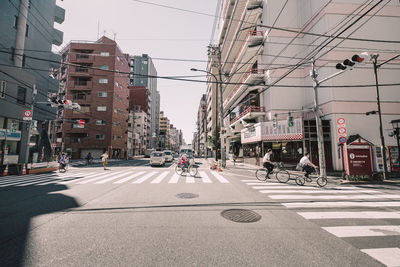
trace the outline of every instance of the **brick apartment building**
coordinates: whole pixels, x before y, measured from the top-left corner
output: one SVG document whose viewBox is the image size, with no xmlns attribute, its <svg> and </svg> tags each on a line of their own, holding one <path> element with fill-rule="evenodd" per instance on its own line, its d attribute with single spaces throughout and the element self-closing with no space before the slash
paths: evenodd
<svg viewBox="0 0 400 267">
<path fill-rule="evenodd" d="M 129 86 L 129 73 L 128 55 L 123 54 L 115 41 L 103 36 L 95 42 L 71 42 L 62 50 L 62 67 L 59 74 L 60 84 L 60 96 L 80 104 L 82 110 L 76 111 L 67 109 L 58 111 L 59 124 L 56 128 L 57 148 L 71 154 L 72 158 L 84 158 L 90 151 L 94 158 L 98 158 L 106 149 L 109 153 L 110 157 L 119 158 L 125 157 L 127 152 L 128 106 Z M 85 121 L 85 128 L 80 128 L 76 121 L 81 119 Z M 70 64 L 78 64 L 82 66 L 74 66 Z"/>
<path fill-rule="evenodd" d="M 150 148 L 151 126 L 150 123 L 151 109 L 150 111 L 151 104 L 151 100 L 150 91 L 144 86 L 129 86 L 129 110 L 131 111 L 138 112 L 138 107 L 140 107 L 140 111 L 144 112 L 147 115 L 144 117 L 143 134 L 144 134 L 142 138 L 143 142 L 142 145 L 146 148 Z"/>
</svg>

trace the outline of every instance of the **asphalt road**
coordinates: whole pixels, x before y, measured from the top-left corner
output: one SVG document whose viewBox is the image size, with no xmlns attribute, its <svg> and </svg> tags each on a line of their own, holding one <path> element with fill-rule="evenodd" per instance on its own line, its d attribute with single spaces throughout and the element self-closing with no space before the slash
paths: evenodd
<svg viewBox="0 0 400 267">
<path fill-rule="evenodd" d="M 195 178 L 175 175 L 174 166 L 168 164 L 164 167 L 151 168 L 146 160 L 114 162 L 108 171 L 96 166 L 71 168 L 64 174 L 54 174 L 0 177 L 0 266 L 342 266 L 400 266 L 400 197 L 398 185 L 344 186 L 328 184 L 326 188 L 320 189 L 314 183 L 301 187 L 291 181 L 287 184 L 280 184 L 273 180 L 266 183 L 255 180 L 253 171 L 240 167 L 230 168 L 221 173 L 209 170 L 207 163 L 200 159 L 199 173 Z M 258 221 L 242 223 L 231 220 L 256 220 Z M 221 215 L 232 216 L 230 220 Z"/>
</svg>

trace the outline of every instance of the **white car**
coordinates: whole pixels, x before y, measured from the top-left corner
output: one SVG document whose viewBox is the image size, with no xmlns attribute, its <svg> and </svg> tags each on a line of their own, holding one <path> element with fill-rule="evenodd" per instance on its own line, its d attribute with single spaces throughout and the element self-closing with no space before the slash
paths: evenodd
<svg viewBox="0 0 400 267">
<path fill-rule="evenodd" d="M 165 158 L 164 153 L 159 151 L 154 151 L 156 152 L 152 152 L 150 156 L 150 165 L 152 166 L 156 165 L 160 166 L 164 166 L 165 164 Z"/>
<path fill-rule="evenodd" d="M 173 160 L 173 155 L 172 151 L 168 150 L 164 150 L 163 152 L 165 156 L 165 161 L 168 162 L 172 162 Z"/>
</svg>

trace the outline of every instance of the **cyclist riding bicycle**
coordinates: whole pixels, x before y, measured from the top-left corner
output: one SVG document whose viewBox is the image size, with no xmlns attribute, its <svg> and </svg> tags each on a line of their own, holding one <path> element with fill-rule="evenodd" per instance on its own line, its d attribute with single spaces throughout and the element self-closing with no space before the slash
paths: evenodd
<svg viewBox="0 0 400 267">
<path fill-rule="evenodd" d="M 299 163 L 299 164 L 306 173 L 304 176 L 308 178 L 310 177 L 308 176 L 316 170 L 319 167 L 315 165 L 309 160 L 310 156 L 309 152 L 306 152 L 304 156 L 301 159 Z"/>
<path fill-rule="evenodd" d="M 181 159 L 180 163 L 182 164 L 183 168 L 188 168 L 188 161 L 186 153 L 183 153 L 181 157 Z"/>
<path fill-rule="evenodd" d="M 266 178 L 269 179 L 270 179 L 269 175 L 273 170 L 273 169 L 276 164 L 276 163 L 271 161 L 272 149 L 268 149 L 267 152 L 263 158 L 263 165 L 267 170 Z"/>
<path fill-rule="evenodd" d="M 62 152 L 59 157 L 59 159 L 60 169 L 65 170 L 66 166 L 68 162 L 68 158 L 66 154 L 63 152 Z"/>
</svg>

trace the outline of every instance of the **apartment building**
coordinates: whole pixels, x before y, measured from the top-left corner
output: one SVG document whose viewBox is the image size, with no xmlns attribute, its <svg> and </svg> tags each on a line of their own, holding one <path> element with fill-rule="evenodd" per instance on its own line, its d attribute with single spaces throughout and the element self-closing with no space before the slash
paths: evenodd
<svg viewBox="0 0 400 267">
<path fill-rule="evenodd" d="M 192 143 L 192 144 L 196 144 L 196 146 L 195 153 L 200 156 L 207 155 L 208 155 L 207 146 L 207 141 L 208 143 L 207 136 L 207 109 L 206 94 L 203 94 L 200 100 L 200 103 L 198 108 L 196 126 L 196 137 Z"/>
<path fill-rule="evenodd" d="M 0 1 L 0 8 L 2 15 L 0 19 L 0 47 L 3 51 L 0 56 L 0 170 L 4 169 L 5 165 L 9 165 L 10 173 L 15 173 L 15 168 L 17 163 L 48 161 L 52 159 L 51 130 L 57 111 L 52 107 L 36 103 L 47 101 L 47 93 L 58 92 L 58 81 L 50 76 L 51 70 L 59 66 L 60 56 L 52 52 L 52 45 L 61 46 L 63 39 L 63 33 L 53 27 L 55 23 L 63 23 L 65 15 L 65 10 L 56 5 L 56 0 L 46 1 L 11 0 L 9 1 Z M 23 119 L 25 110 L 33 111 L 31 122 Z M 28 124 L 32 125 L 30 134 L 28 130 Z M 44 60 L 33 59 L 32 57 L 43 58 Z M 35 104 L 32 103 L 35 96 Z"/>
<path fill-rule="evenodd" d="M 143 54 L 140 56 L 130 56 L 130 86 L 145 86 L 149 90 L 150 102 L 149 106 L 150 116 L 150 139 L 149 148 L 157 148 L 159 131 L 160 95 L 157 89 L 157 72 L 153 62 L 151 58 L 147 54 Z"/>
<path fill-rule="evenodd" d="M 399 52 L 397 45 L 392 43 L 366 42 L 348 39 L 334 39 L 317 35 L 327 33 L 332 34 L 354 23 L 343 35 L 363 39 L 377 39 L 389 41 L 400 35 L 398 25 L 400 21 L 400 3 L 392 1 L 384 5 L 380 5 L 359 21 L 355 22 L 368 8 L 359 1 L 290 1 L 286 4 L 281 1 L 245 0 L 226 0 L 221 2 L 220 20 L 218 22 L 218 44 L 224 77 L 225 84 L 223 89 L 224 123 L 226 130 L 226 146 L 229 152 L 244 157 L 245 161 L 256 164 L 268 148 L 273 149 L 276 160 L 295 164 L 305 151 L 309 151 L 313 162 L 318 164 L 318 150 L 315 117 L 313 110 L 314 101 L 313 82 L 309 75 L 314 57 L 319 81 L 337 72 L 334 65 L 361 52 L 377 53 L 381 63 Z M 325 82 L 318 90 L 318 100 L 321 111 L 327 168 L 333 170 L 343 170 L 343 139 L 358 135 L 371 142 L 375 171 L 383 169 L 378 116 L 366 116 L 366 112 L 377 109 L 374 71 L 371 62 L 367 62 L 364 66 L 347 71 Z M 379 83 L 388 85 L 379 87 L 381 100 L 383 129 L 392 129 L 390 121 L 398 119 L 400 115 L 400 96 L 393 85 L 400 73 L 393 64 L 399 64 L 397 59 L 379 70 Z M 388 149 L 396 154 L 396 140 L 388 135 L 390 131 L 384 130 L 384 137 Z M 209 70 L 215 72 L 218 65 L 218 57 L 210 57 Z M 294 119 L 293 126 L 288 126 L 289 113 Z M 343 126 L 338 121 L 345 122 L 345 135 L 343 135 Z M 304 32 L 298 33 L 286 29 Z M 208 106 L 212 107 L 208 97 Z M 395 169 L 395 164 L 388 167 Z M 266 26 L 274 26 L 273 30 Z M 274 118 L 278 122 L 274 126 Z"/>
<path fill-rule="evenodd" d="M 150 138 L 151 134 L 150 127 L 150 121 L 151 113 L 150 115 L 151 101 L 151 94 L 147 87 L 143 86 L 129 86 L 130 93 L 129 94 L 129 110 L 144 112 L 146 115 L 141 115 L 144 121 L 142 125 L 144 130 L 143 135 L 141 135 L 144 147 L 145 148 L 151 148 L 150 143 Z M 139 111 L 138 109 L 139 106 Z"/>
<path fill-rule="evenodd" d="M 160 114 L 160 141 L 159 146 L 161 150 L 164 150 L 169 148 L 170 146 L 170 122 L 168 118 L 165 115 L 163 111 L 161 111 Z"/>
<path fill-rule="evenodd" d="M 72 158 L 84 158 L 90 152 L 95 158 L 100 156 L 106 150 L 112 158 L 125 158 L 127 151 L 128 108 L 129 84 L 129 77 L 125 73 L 129 73 L 129 57 L 122 52 L 115 41 L 104 36 L 94 42 L 71 42 L 62 50 L 62 67 L 60 71 L 60 79 L 62 86 L 59 93 L 65 98 L 80 104 L 82 110 L 75 110 L 59 109 L 60 124 L 57 128 L 57 145 L 60 150 L 64 150 L 71 154 Z M 84 128 L 77 124 L 77 120 L 85 120 Z"/>
</svg>

